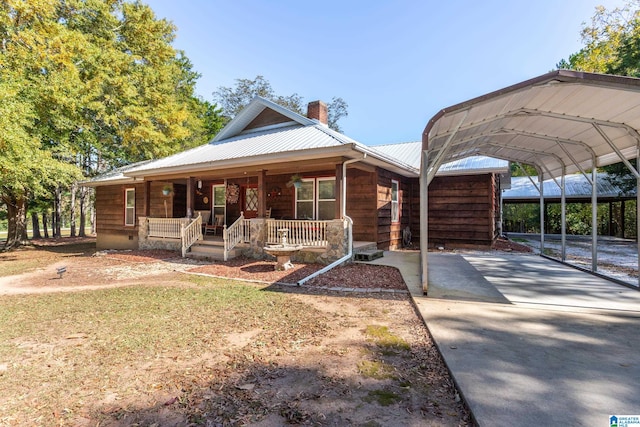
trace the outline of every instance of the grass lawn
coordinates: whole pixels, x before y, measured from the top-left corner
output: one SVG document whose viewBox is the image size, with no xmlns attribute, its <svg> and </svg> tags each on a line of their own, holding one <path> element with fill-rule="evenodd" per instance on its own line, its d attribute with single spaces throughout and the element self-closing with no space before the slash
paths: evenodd
<svg viewBox="0 0 640 427">
<path fill-rule="evenodd" d="M 261 291 L 257 286 L 185 275 L 185 281 L 172 287 L 162 286 L 129 287 L 90 292 L 4 297 L 0 302 L 0 389 L 5 391 L 0 399 L 0 424 L 15 425 L 72 425 L 80 419 L 99 420 L 115 401 L 126 402 L 165 390 L 168 396 L 175 392 L 176 385 L 192 383 L 209 372 L 199 367 L 197 361 L 213 350 L 224 350 L 227 335 L 258 328 L 263 331 L 255 346 L 277 342 L 283 351 L 298 342 L 308 340 L 323 329 L 323 314 L 280 293 Z M 236 354 L 232 363 L 240 365 L 248 361 L 244 356 Z M 185 360 L 194 361 L 188 364 L 176 363 Z"/>
<path fill-rule="evenodd" d="M 0 254 L 0 426 L 140 426 L 277 425 L 458 426 L 470 424 L 469 415 L 460 401 L 446 367 L 406 294 L 346 293 L 258 284 L 184 273 L 158 253 L 156 258 L 95 256 L 95 241 L 64 243 L 55 241 Z M 52 265 L 62 263 L 70 267 L 64 278 L 56 278 Z M 21 293 L 6 293 L 12 289 L 28 290 Z"/>
</svg>

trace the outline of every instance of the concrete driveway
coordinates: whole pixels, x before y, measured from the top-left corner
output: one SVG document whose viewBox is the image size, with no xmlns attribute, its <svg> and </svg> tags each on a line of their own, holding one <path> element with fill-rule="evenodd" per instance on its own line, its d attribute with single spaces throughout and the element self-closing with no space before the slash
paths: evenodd
<svg viewBox="0 0 640 427">
<path fill-rule="evenodd" d="M 423 296 L 419 284 L 418 253 L 386 252 L 378 262 L 399 267 L 411 289 L 413 298 L 468 405 L 480 426 L 536 426 L 547 425 L 592 426 L 608 425 L 608 415 L 640 414 L 640 292 L 619 285 L 535 255 L 492 253 L 433 253 L 429 255 L 429 297 Z"/>
</svg>

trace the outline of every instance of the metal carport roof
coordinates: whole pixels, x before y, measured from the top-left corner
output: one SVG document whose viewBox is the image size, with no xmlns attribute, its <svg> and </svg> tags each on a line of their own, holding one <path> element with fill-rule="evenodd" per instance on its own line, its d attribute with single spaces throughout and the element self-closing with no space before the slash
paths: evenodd
<svg viewBox="0 0 640 427">
<path fill-rule="evenodd" d="M 586 175 L 591 171 L 591 183 L 596 181 L 595 168 L 623 161 L 630 167 L 635 176 L 639 176 L 627 160 L 638 156 L 640 120 L 640 79 L 627 77 L 557 70 L 441 110 L 428 122 L 422 137 L 421 180 L 421 217 L 422 230 L 427 230 L 427 188 L 441 164 L 474 155 L 484 155 L 536 166 L 540 179 L 562 177 L 568 173 L 581 172 Z M 427 292 L 427 232 L 421 232 L 423 287 Z"/>
</svg>

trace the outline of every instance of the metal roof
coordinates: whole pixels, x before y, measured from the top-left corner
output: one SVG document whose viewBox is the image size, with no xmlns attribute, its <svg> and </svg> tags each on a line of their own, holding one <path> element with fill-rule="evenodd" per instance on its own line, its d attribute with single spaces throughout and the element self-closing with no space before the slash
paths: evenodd
<svg viewBox="0 0 640 427">
<path fill-rule="evenodd" d="M 226 160 L 241 159 L 258 156 L 318 148 L 338 147 L 348 143 L 337 139 L 316 127 L 320 125 L 304 126 L 296 125 L 238 135 L 223 142 L 210 143 L 154 161 L 134 170 L 135 173 L 174 167 L 221 162 Z"/>
<path fill-rule="evenodd" d="M 133 169 L 145 165 L 153 160 L 145 160 L 120 167 L 107 172 L 105 172 L 86 181 L 80 183 L 81 185 L 86 186 L 107 185 L 129 183 L 134 182 L 135 179 L 126 175 L 127 172 Z"/>
<path fill-rule="evenodd" d="M 483 156 L 474 156 L 443 164 L 439 169 L 437 175 L 470 174 L 493 172 L 505 172 L 509 170 L 509 162 L 504 160 Z M 376 149 L 415 167 L 419 169 L 420 165 L 420 155 L 422 148 L 422 142 L 417 141 L 415 142 L 409 142 L 381 145 L 375 146 Z"/>
<path fill-rule="evenodd" d="M 485 156 L 473 156 L 443 164 L 439 169 L 436 176 L 470 174 L 494 172 L 507 172 L 510 170 L 508 161 Z"/>
<path fill-rule="evenodd" d="M 129 177 L 142 177 L 174 173 L 195 173 L 230 167 L 245 167 L 328 157 L 343 156 L 347 158 L 362 158 L 365 163 L 386 168 L 405 176 L 418 177 L 419 168 L 404 162 L 386 153 L 360 143 L 314 120 L 302 116 L 263 98 L 257 97 L 229 123 L 210 143 L 135 167 L 128 169 L 124 174 Z M 255 129 L 245 130 L 246 126 L 250 123 L 267 107 L 291 119 L 287 122 Z"/>
<path fill-rule="evenodd" d="M 428 122 L 423 134 L 423 148 L 429 154 L 425 170 L 430 180 L 441 163 L 475 155 L 484 155 L 534 165 L 546 177 L 555 177 L 610 164 L 635 157 L 640 133 L 640 79 L 625 77 L 558 70 L 441 110 Z"/>
<path fill-rule="evenodd" d="M 533 203 L 539 201 L 540 196 L 537 187 L 532 183 L 532 179 L 538 186 L 537 177 L 533 176 L 530 180 L 528 177 L 511 177 L 511 188 L 503 191 L 502 197 L 505 201 L 516 200 L 531 200 Z M 567 200 L 572 199 L 587 199 L 590 201 L 592 194 L 592 187 L 590 181 L 583 174 L 574 174 L 565 177 L 565 196 Z M 635 190 L 630 194 L 623 194 L 623 192 L 618 186 L 614 185 L 607 179 L 608 174 L 604 173 L 598 173 L 596 182 L 597 190 L 597 194 L 599 198 L 635 197 Z M 558 199 L 561 197 L 561 189 L 555 181 L 551 179 L 543 181 L 543 193 L 545 198 Z"/>
</svg>

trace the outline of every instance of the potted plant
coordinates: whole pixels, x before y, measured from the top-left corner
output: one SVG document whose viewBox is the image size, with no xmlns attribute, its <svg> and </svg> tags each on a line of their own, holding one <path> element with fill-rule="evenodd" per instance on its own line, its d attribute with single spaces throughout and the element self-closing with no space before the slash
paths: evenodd
<svg viewBox="0 0 640 427">
<path fill-rule="evenodd" d="M 295 175 L 292 175 L 289 181 L 287 184 L 288 187 L 294 186 L 296 188 L 300 188 L 302 185 L 302 180 L 303 180 L 302 176 L 298 174 L 293 174 Z"/>
<path fill-rule="evenodd" d="M 163 195 L 167 196 L 170 195 L 173 189 L 171 185 L 169 184 L 165 184 L 162 189 Z"/>
</svg>

